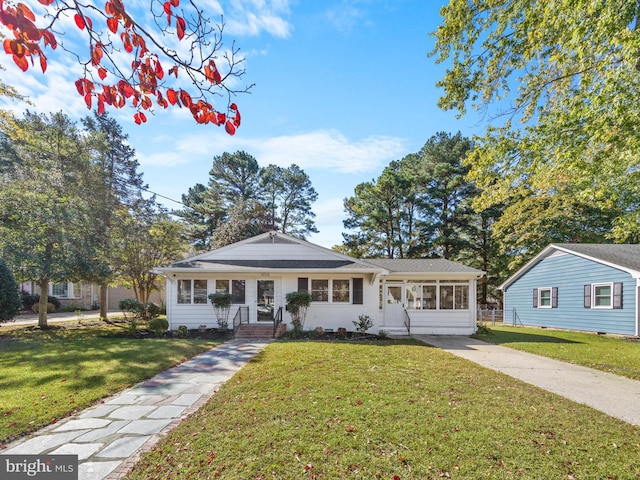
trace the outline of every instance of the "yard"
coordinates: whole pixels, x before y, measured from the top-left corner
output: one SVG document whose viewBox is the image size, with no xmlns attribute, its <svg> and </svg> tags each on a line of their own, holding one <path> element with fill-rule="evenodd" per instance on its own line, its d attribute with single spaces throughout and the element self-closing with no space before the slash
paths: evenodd
<svg viewBox="0 0 640 480">
<path fill-rule="evenodd" d="M 619 337 L 588 333 L 535 328 L 504 326 L 489 326 L 490 332 L 476 335 L 478 339 L 520 350 L 608 372 L 640 381 L 640 341 L 636 339 L 626 339 Z"/>
<path fill-rule="evenodd" d="M 95 403 L 104 397 L 121 390 L 185 360 L 214 346 L 217 342 L 188 339 L 143 339 L 123 338 L 118 335 L 124 329 L 98 322 L 87 325 L 57 324 L 46 331 L 4 324 L 0 328 L 0 445 L 53 422 Z"/>
<path fill-rule="evenodd" d="M 178 427 L 141 460 L 127 479 L 206 478 L 260 479 L 269 478 L 348 478 L 379 479 L 480 478 L 574 479 L 593 478 L 626 479 L 640 477 L 640 429 L 583 406 L 424 345 L 409 341 L 359 342 L 298 342 L 277 342 L 269 346 L 232 379 L 203 408 Z"/>
</svg>

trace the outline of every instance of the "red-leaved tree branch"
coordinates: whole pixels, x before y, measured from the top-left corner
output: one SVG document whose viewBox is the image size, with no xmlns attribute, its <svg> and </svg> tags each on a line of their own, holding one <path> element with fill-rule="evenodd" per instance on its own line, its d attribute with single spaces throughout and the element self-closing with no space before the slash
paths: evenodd
<svg viewBox="0 0 640 480">
<path fill-rule="evenodd" d="M 135 108 L 134 121 L 139 124 L 147 121 L 145 112 L 155 107 L 186 107 L 198 123 L 224 125 L 227 132 L 232 136 L 241 122 L 240 112 L 231 99 L 237 93 L 247 92 L 252 86 L 236 89 L 230 86 L 245 73 L 234 43 L 230 50 L 224 51 L 222 42 L 223 22 L 213 23 L 193 1 L 186 2 L 186 8 L 180 5 L 180 0 L 150 0 L 150 11 L 156 30 L 150 32 L 126 10 L 123 0 L 106 0 L 104 7 L 67 0 L 38 0 L 44 13 L 38 19 L 33 10 L 23 3 L 0 0 L 0 21 L 12 34 L 3 43 L 4 50 L 23 71 L 38 63 L 44 74 L 47 67 L 47 58 L 43 50 L 60 48 L 76 57 L 83 68 L 83 76 L 75 81 L 76 88 L 90 110 L 94 105 L 101 114 L 107 106 L 122 108 L 129 104 Z M 87 54 L 82 55 L 57 40 L 64 35 L 56 30 L 64 15 L 72 17 L 77 28 L 87 35 L 89 48 Z M 227 105 L 224 111 L 217 110 L 210 101 L 213 96 L 226 97 Z M 177 86 L 179 74 L 186 77 L 196 90 L 191 92 Z M 178 41 L 175 48 L 169 45 L 174 36 Z"/>
</svg>

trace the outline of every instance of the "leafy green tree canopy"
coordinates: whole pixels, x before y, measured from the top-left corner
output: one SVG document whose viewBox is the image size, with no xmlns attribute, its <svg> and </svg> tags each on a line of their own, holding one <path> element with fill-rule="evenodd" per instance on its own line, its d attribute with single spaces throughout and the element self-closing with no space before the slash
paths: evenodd
<svg viewBox="0 0 640 480">
<path fill-rule="evenodd" d="M 495 228 L 499 232 L 502 222 L 509 223 L 515 237 L 530 232 L 531 224 L 520 222 L 546 205 L 556 209 L 548 220 L 576 225 L 576 229 L 555 230 L 550 238 L 541 232 L 541 244 L 549 240 L 575 241 L 597 237 L 603 227 L 611 241 L 635 241 L 640 240 L 640 216 L 637 198 L 640 194 L 640 127 L 636 120 L 640 113 L 640 34 L 639 23 L 640 1 L 618 2 L 585 0 L 545 2 L 530 0 L 495 2 L 484 0 L 454 0 L 441 9 L 443 21 L 434 34 L 435 45 L 431 55 L 448 66 L 439 86 L 445 89 L 438 106 L 464 113 L 470 107 L 482 110 L 491 120 L 491 125 L 468 158 L 470 177 L 483 192 L 475 206 L 480 209 L 503 203 L 508 206 Z M 564 213 L 575 212 L 570 204 L 577 204 L 579 213 L 566 223 Z M 579 217 L 589 215 L 587 234 Z M 604 223 L 594 222 L 594 216 L 604 218 Z"/>
</svg>

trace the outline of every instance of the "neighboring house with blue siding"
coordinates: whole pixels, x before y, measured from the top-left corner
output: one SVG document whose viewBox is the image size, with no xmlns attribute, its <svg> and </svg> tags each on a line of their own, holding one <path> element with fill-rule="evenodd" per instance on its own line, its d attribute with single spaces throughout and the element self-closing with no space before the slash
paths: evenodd
<svg viewBox="0 0 640 480">
<path fill-rule="evenodd" d="M 551 244 L 508 279 L 499 287 L 504 293 L 505 323 L 510 323 L 553 328 L 639 336 L 640 332 L 640 321 L 638 300 L 640 291 L 640 244 Z"/>
</svg>

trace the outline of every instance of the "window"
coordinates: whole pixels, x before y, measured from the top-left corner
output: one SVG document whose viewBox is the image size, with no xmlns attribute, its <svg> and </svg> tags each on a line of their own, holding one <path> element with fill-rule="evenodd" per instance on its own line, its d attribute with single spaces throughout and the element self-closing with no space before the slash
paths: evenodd
<svg viewBox="0 0 640 480">
<path fill-rule="evenodd" d="M 597 284 L 592 284 L 584 285 L 584 308 L 601 309 L 623 309 L 623 283 L 599 283 Z"/>
<path fill-rule="evenodd" d="M 55 297 L 64 298 L 70 298 L 69 295 L 69 284 L 65 282 L 63 283 L 56 283 L 52 284 L 51 289 L 51 295 Z"/>
<path fill-rule="evenodd" d="M 229 287 L 229 280 L 216 280 L 215 283 L 215 292 L 218 293 L 228 293 L 230 292 Z"/>
<path fill-rule="evenodd" d="M 193 304 L 207 304 L 207 280 L 193 280 Z"/>
<path fill-rule="evenodd" d="M 454 307 L 457 310 L 467 310 L 469 307 L 468 286 L 456 285 L 454 289 L 455 298 Z"/>
<path fill-rule="evenodd" d="M 328 302 L 328 280 L 311 279 L 311 291 L 312 301 L 319 302 Z"/>
<path fill-rule="evenodd" d="M 349 303 L 350 299 L 350 280 L 346 279 L 342 279 L 338 280 L 332 280 L 332 303 Z"/>
<path fill-rule="evenodd" d="M 178 292 L 177 290 L 178 299 L 177 300 L 179 304 L 187 304 L 191 303 L 191 288 L 192 280 L 178 280 Z"/>
<path fill-rule="evenodd" d="M 454 286 L 452 285 L 445 285 L 440 287 L 440 309 L 449 310 L 454 308 L 454 296 L 453 298 Z"/>
<path fill-rule="evenodd" d="M 544 287 L 542 288 L 537 288 L 533 289 L 533 308 L 557 308 L 558 304 L 558 287 Z"/>
<path fill-rule="evenodd" d="M 182 279 L 178 280 L 177 299 L 178 304 L 207 304 L 207 280 L 186 280 Z"/>
<path fill-rule="evenodd" d="M 436 302 L 437 294 L 437 285 L 423 285 L 422 288 L 422 308 L 428 310 L 435 310 L 437 307 L 437 300 Z"/>
<path fill-rule="evenodd" d="M 245 280 L 232 280 L 232 302 L 235 304 L 245 304 Z"/>
<path fill-rule="evenodd" d="M 409 281 L 406 287 L 406 308 L 409 310 L 469 310 L 469 286 L 468 281 L 458 281 L 452 280 L 442 284 L 438 282 L 425 280 L 426 281 Z"/>
</svg>

